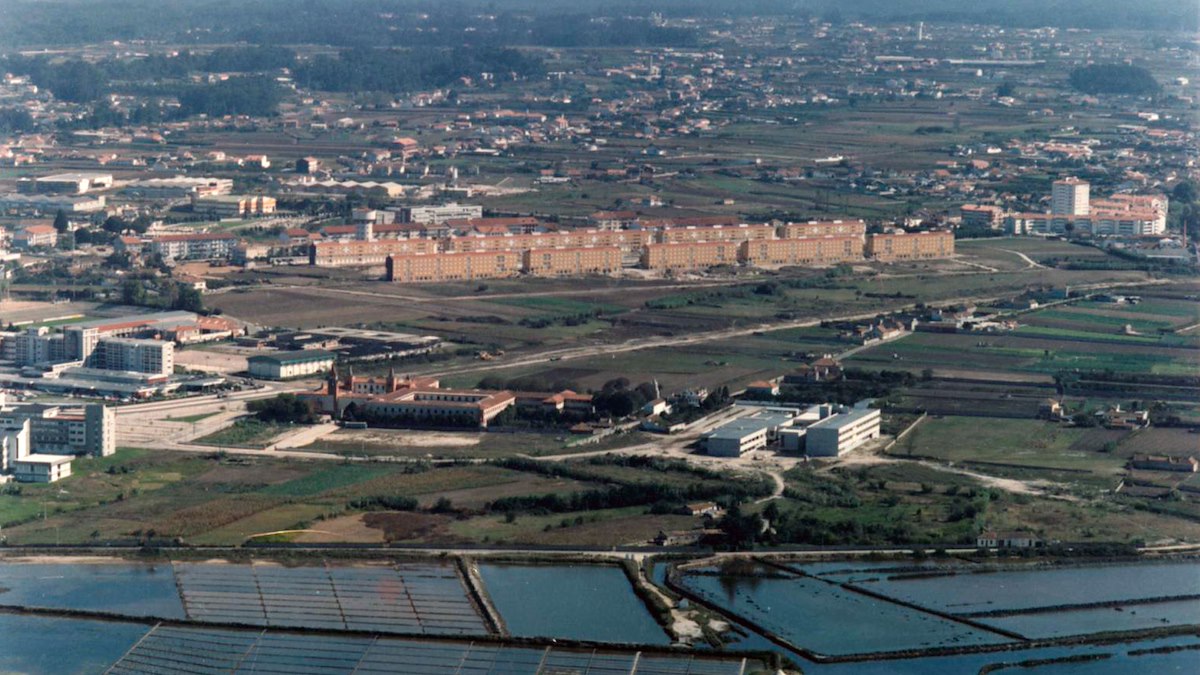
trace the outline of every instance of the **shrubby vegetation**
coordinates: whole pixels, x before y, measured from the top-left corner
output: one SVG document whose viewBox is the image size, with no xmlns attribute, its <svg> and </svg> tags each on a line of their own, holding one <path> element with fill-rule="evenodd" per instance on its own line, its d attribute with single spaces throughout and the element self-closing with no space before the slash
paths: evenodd
<svg viewBox="0 0 1200 675">
<path fill-rule="evenodd" d="M 294 394 L 282 394 L 274 398 L 249 401 L 247 405 L 247 410 L 252 413 L 260 420 L 265 422 L 286 423 L 294 422 L 307 424 L 315 421 L 316 417 L 311 405 Z"/>
<path fill-rule="evenodd" d="M 393 495 L 374 495 L 349 500 L 345 506 L 350 509 L 367 511 L 382 510 L 409 511 L 416 511 L 419 505 L 418 500 L 412 497 Z"/>
<path fill-rule="evenodd" d="M 606 466 L 617 466 L 640 469 L 646 472 L 647 479 L 563 495 L 557 494 L 518 496 L 499 499 L 488 505 L 491 512 L 543 514 L 648 505 L 653 513 L 676 513 L 689 501 L 711 500 L 728 507 L 750 499 L 766 496 L 771 493 L 771 483 L 760 477 L 736 477 L 689 464 L 685 461 L 633 456 L 603 456 L 593 458 L 583 463 L 551 463 L 521 458 L 500 460 L 495 463 L 504 468 L 549 476 L 588 481 L 613 480 L 597 469 Z M 696 482 L 679 483 L 656 479 L 654 473 L 686 474 Z"/>
</svg>

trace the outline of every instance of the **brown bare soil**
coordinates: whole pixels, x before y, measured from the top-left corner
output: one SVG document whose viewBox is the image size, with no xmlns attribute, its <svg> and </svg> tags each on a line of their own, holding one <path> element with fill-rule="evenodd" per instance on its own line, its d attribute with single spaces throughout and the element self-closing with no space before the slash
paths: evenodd
<svg viewBox="0 0 1200 675">
<path fill-rule="evenodd" d="M 369 526 L 364 521 L 364 514 L 355 514 L 329 519 L 315 523 L 310 527 L 312 531 L 299 534 L 292 540 L 298 543 L 338 543 L 343 542 L 366 543 L 383 543 L 385 539 L 383 530 Z"/>
<path fill-rule="evenodd" d="M 445 526 L 452 518 L 448 516 L 405 512 L 370 512 L 360 516 L 365 526 L 381 532 L 385 541 L 402 541 L 416 539 L 426 539 L 445 534 Z"/>
</svg>

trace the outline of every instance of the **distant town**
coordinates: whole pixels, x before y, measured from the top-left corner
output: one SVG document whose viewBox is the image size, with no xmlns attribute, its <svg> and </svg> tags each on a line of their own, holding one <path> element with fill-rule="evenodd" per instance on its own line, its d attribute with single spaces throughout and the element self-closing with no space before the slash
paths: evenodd
<svg viewBox="0 0 1200 675">
<path fill-rule="evenodd" d="M 696 2 L 316 0 L 309 2 L 0 0 L 0 631 L 24 637 L 0 648 L 0 672 L 657 673 L 765 674 L 1191 672 L 1200 643 L 1200 597 L 1194 593 L 1200 546 L 1200 194 L 1196 12 L 1173 0 L 956 3 L 941 0 Z"/>
</svg>

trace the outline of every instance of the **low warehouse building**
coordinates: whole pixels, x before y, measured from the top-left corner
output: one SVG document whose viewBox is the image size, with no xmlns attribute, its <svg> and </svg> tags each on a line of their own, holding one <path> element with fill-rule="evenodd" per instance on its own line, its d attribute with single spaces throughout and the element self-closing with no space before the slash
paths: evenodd
<svg viewBox="0 0 1200 675">
<path fill-rule="evenodd" d="M 252 356 L 248 358 L 248 370 L 251 376 L 263 379 L 280 380 L 317 374 L 330 370 L 334 366 L 335 356 L 328 352 L 317 350 L 299 350 L 301 351 L 279 352 L 273 354 Z"/>
<path fill-rule="evenodd" d="M 790 426 L 795 416 L 784 412 L 764 412 L 734 420 L 710 432 L 705 438 L 705 447 L 709 455 L 723 457 L 738 457 L 748 452 L 765 448 L 775 437 L 780 428 Z"/>
<path fill-rule="evenodd" d="M 809 456 L 836 456 L 854 449 L 866 442 L 880 436 L 881 411 L 873 408 L 855 408 L 823 418 L 807 427 L 805 442 L 806 451 Z"/>
</svg>

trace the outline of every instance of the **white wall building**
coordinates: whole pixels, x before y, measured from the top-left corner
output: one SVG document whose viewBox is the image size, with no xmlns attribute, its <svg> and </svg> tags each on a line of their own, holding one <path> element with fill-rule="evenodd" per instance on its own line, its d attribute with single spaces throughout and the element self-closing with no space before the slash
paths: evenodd
<svg viewBox="0 0 1200 675">
<path fill-rule="evenodd" d="M 807 427 L 805 444 L 806 452 L 809 456 L 838 456 L 880 436 L 881 411 L 873 408 L 853 408 L 823 418 Z"/>
<path fill-rule="evenodd" d="M 279 352 L 273 354 L 252 356 L 248 358 L 248 369 L 251 376 L 264 379 L 280 380 L 322 373 L 332 368 L 336 357 L 332 353 L 316 350 L 299 350 L 301 351 Z"/>
<path fill-rule="evenodd" d="M 105 195 L 87 196 L 45 195 L 35 194 L 26 195 L 21 194 L 0 195 L 0 213 L 11 213 L 21 215 L 48 214 L 54 214 L 61 210 L 68 214 L 87 213 L 104 210 L 106 202 Z"/>
<path fill-rule="evenodd" d="M 737 419 L 719 427 L 708 434 L 705 438 L 705 449 L 709 455 L 723 457 L 738 457 L 746 453 L 764 448 L 775 439 L 780 430 L 792 425 L 796 411 L 786 411 L 782 409 L 767 409 L 749 416 Z"/>
<path fill-rule="evenodd" d="M 32 190 L 39 193 L 52 193 L 83 194 L 93 190 L 106 189 L 113 187 L 113 175 L 101 173 L 62 173 L 37 178 L 33 180 Z"/>
<path fill-rule="evenodd" d="M 104 338 L 99 340 L 99 347 L 103 355 L 103 369 L 110 370 L 143 373 L 166 376 L 174 374 L 174 343 L 160 340 L 125 338 Z"/>
<path fill-rule="evenodd" d="M 1057 215 L 1084 216 L 1089 214 L 1089 204 L 1090 184 L 1075 177 L 1070 177 L 1053 182 L 1051 195 L 1052 207 L 1051 205 L 1052 214 Z"/>
<path fill-rule="evenodd" d="M 70 475 L 73 458 L 69 456 L 44 454 L 35 454 L 31 450 L 30 430 L 31 426 L 29 420 L 0 420 L 0 483 L 5 482 L 11 478 L 21 482 L 55 482 Z"/>
<path fill-rule="evenodd" d="M 31 447 L 39 453 L 55 455 L 84 455 L 99 457 L 112 455 L 116 449 L 116 418 L 113 408 L 100 404 L 87 404 L 80 407 L 40 404 L 21 404 L 7 407 L 0 396 L 0 425 L 13 426 L 28 422 Z"/>
<path fill-rule="evenodd" d="M 482 218 L 482 207 L 477 205 L 463 205 L 455 203 L 449 203 L 444 205 L 432 206 L 412 206 L 401 208 L 401 217 L 405 222 L 420 223 L 440 224 L 448 220 L 469 219 L 475 219 Z"/>
</svg>

